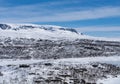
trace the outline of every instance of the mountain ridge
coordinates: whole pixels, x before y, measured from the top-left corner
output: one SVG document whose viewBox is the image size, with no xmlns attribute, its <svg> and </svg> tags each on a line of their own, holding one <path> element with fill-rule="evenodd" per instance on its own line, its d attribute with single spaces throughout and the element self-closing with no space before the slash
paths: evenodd
<svg viewBox="0 0 120 84">
<path fill-rule="evenodd" d="M 43 25 L 27 24 L 0 24 L 0 34 L 1 32 L 0 37 L 3 38 L 1 37 L 5 38 L 9 37 L 14 38 L 31 38 L 40 39 L 38 38 L 43 39 L 63 39 L 61 38 L 65 39 L 69 38 L 70 39 L 75 39 L 80 37 L 81 35 L 82 37 L 82 34 L 78 32 L 74 29 L 65 27 L 50 25 Z"/>
<path fill-rule="evenodd" d="M 15 24 L 5 23 L 1 23 L 0 26 L 0 38 L 7 38 L 9 37 L 14 39 L 17 38 L 26 38 L 31 39 L 29 38 L 40 39 L 56 40 L 63 40 L 67 39 L 68 40 L 83 39 L 99 40 L 108 41 L 119 41 L 120 43 L 120 39 L 119 38 L 113 39 L 115 38 L 98 37 L 88 36 L 90 35 L 84 35 L 84 34 L 77 31 L 76 29 L 72 28 L 65 27 L 53 25 L 44 25 L 28 24 Z"/>
<path fill-rule="evenodd" d="M 11 24 L 7 23 L 9 24 L 0 24 L 0 28 L 4 30 L 7 29 L 19 30 L 22 29 L 32 29 L 36 28 L 40 29 L 49 30 L 53 31 L 57 29 L 62 30 L 66 31 L 64 30 L 69 31 L 76 33 L 78 33 L 75 29 L 71 28 L 64 27 L 60 26 L 52 25 L 43 25 L 29 24 Z"/>
</svg>

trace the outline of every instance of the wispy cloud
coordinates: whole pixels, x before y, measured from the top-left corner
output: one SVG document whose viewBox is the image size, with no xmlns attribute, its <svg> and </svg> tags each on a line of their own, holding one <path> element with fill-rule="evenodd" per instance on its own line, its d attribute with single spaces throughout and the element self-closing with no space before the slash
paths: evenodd
<svg viewBox="0 0 120 84">
<path fill-rule="evenodd" d="M 73 9 L 75 8 L 70 8 L 69 10 L 66 8 L 61 9 L 61 11 L 59 8 L 59 10 L 55 8 L 51 8 L 51 7 L 47 5 L 56 5 L 55 7 L 57 7 L 56 3 L 55 2 L 53 3 L 39 4 L 29 5 L 13 7 L 1 7 L 0 10 L 0 22 L 15 22 L 20 23 L 29 22 L 27 23 L 32 22 L 30 23 L 35 22 L 57 22 L 70 21 L 83 20 L 96 19 L 109 17 L 113 17 L 120 16 L 120 7 L 101 7 L 95 8 L 84 10 L 79 10 L 81 9 L 75 10 Z"/>
<path fill-rule="evenodd" d="M 90 27 L 85 27 L 75 28 L 77 31 L 82 32 L 110 32 L 115 31 L 120 32 L 120 26 L 105 26 L 107 27 L 103 26 L 88 26 Z"/>
</svg>

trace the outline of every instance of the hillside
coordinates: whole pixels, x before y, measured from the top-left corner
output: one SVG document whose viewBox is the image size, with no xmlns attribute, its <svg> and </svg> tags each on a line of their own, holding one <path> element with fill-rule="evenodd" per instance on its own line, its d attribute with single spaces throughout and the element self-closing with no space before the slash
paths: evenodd
<svg viewBox="0 0 120 84">
<path fill-rule="evenodd" d="M 119 39 L 100 38 L 96 37 L 88 36 L 78 32 L 75 29 L 57 26 L 49 25 L 45 25 L 23 24 L 0 24 L 0 84 L 109 84 L 107 83 L 112 84 L 115 78 L 116 80 L 117 78 L 116 83 L 119 84 L 120 66 L 120 43 Z"/>
<path fill-rule="evenodd" d="M 120 55 L 120 42 L 114 41 L 107 41 L 94 39 L 86 37 L 86 35 L 82 35 L 75 30 L 74 29 L 70 29 L 58 26 L 44 25 L 23 24 L 22 25 L 4 24 L 0 24 L 0 29 L 1 27 L 0 33 L 1 31 L 0 37 L 1 35 L 0 42 L 0 58 L 2 59 L 6 58 L 7 59 L 28 59 L 32 58 L 36 59 L 41 58 L 47 59 L 54 58 L 72 58 L 76 57 L 101 56 L 107 56 Z"/>
</svg>

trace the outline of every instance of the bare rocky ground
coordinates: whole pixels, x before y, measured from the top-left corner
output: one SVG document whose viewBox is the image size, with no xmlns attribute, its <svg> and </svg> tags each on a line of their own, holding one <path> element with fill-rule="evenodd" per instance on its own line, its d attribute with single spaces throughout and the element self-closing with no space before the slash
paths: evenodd
<svg viewBox="0 0 120 84">
<path fill-rule="evenodd" d="M 0 84 L 97 84 L 96 82 L 100 79 L 106 79 L 110 74 L 113 77 L 117 77 L 117 75 L 120 75 L 120 67 L 111 64 L 103 63 L 98 63 L 100 62 L 86 64 L 72 63 L 62 63 L 64 62 L 55 63 L 51 61 L 43 61 L 45 62 L 41 62 L 30 64 L 19 64 L 15 65 L 11 64 L 3 66 L 0 66 Z"/>
</svg>

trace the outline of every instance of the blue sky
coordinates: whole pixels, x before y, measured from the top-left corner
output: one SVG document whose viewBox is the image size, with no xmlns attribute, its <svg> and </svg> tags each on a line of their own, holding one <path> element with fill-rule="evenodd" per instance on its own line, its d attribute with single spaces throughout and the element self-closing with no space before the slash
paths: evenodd
<svg viewBox="0 0 120 84">
<path fill-rule="evenodd" d="M 29 23 L 42 24 L 57 25 L 74 28 L 81 32 L 82 32 L 89 35 L 107 37 L 119 37 L 120 39 L 120 0 L 0 0 L 0 22 L 3 23 Z"/>
</svg>

